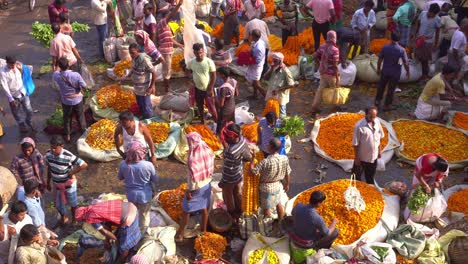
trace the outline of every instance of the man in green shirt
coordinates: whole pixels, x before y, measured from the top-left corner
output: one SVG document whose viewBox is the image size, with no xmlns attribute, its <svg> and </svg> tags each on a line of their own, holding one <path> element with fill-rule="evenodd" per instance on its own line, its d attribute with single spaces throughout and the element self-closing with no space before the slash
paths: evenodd
<svg viewBox="0 0 468 264">
<path fill-rule="evenodd" d="M 397 10 L 393 17 L 393 19 L 398 26 L 398 30 L 400 34 L 400 39 L 399 44 L 405 48 L 408 44 L 409 39 L 411 30 L 411 26 L 413 22 L 416 17 L 416 13 L 417 11 L 415 5 L 408 0 L 404 0 L 403 2 Z"/>
</svg>

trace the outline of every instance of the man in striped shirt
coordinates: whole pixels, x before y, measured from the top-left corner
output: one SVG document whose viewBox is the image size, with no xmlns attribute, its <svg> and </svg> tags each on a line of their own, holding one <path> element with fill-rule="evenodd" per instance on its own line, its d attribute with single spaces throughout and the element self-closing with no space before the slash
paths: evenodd
<svg viewBox="0 0 468 264">
<path fill-rule="evenodd" d="M 166 94 L 170 89 L 169 82 L 171 74 L 172 55 L 174 51 L 173 46 L 175 45 L 183 49 L 185 47 L 179 43 L 175 40 L 171 29 L 168 24 L 170 20 L 175 18 L 181 5 L 183 4 L 183 0 L 180 0 L 178 4 L 170 11 L 166 11 L 162 12 L 162 18 L 158 22 L 156 26 L 156 37 L 157 47 L 164 59 L 162 66 L 164 82 L 165 90 Z"/>
<path fill-rule="evenodd" d="M 75 224 L 75 212 L 77 205 L 77 180 L 75 175 L 88 167 L 87 163 L 67 150 L 63 148 L 64 143 L 62 138 L 58 136 L 53 136 L 50 142 L 50 148 L 45 155 L 48 166 L 47 179 L 47 188 L 50 192 L 52 188 L 51 181 L 53 179 L 55 198 L 55 205 L 61 216 L 62 225 L 68 222 L 66 205 L 69 204 L 72 212 L 72 223 Z"/>
<path fill-rule="evenodd" d="M 275 16 L 279 19 L 282 24 L 282 44 L 285 44 L 288 37 L 291 36 L 297 35 L 298 12 L 296 3 L 289 0 L 284 0 L 277 4 L 275 8 Z M 281 16 L 278 15 L 278 11 L 281 11 Z"/>
</svg>

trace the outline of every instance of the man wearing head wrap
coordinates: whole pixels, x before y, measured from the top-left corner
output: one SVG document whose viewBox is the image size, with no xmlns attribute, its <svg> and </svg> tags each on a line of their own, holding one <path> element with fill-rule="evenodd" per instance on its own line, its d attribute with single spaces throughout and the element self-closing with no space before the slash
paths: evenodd
<svg viewBox="0 0 468 264">
<path fill-rule="evenodd" d="M 182 204 L 183 215 L 181 223 L 176 235 L 176 241 L 183 241 L 183 234 L 191 213 L 201 211 L 202 217 L 202 232 L 206 232 L 208 220 L 208 209 L 211 199 L 211 179 L 214 169 L 214 154 L 210 147 L 205 143 L 200 135 L 194 131 L 186 135 L 189 148 L 187 163 L 189 171 L 187 178 L 187 190 L 184 196 Z"/>
<path fill-rule="evenodd" d="M 268 81 L 268 85 L 265 100 L 273 98 L 279 101 L 280 107 L 280 118 L 286 117 L 286 106 L 289 102 L 289 98 L 290 90 L 294 85 L 294 79 L 290 70 L 286 66 L 283 62 L 285 56 L 280 52 L 276 52 L 272 54 L 272 63 L 269 71 L 265 74 L 264 79 Z"/>
<path fill-rule="evenodd" d="M 119 168 L 118 175 L 119 179 L 125 181 L 126 194 L 128 201 L 136 205 L 138 209 L 140 221 L 140 228 L 143 230 L 149 226 L 150 220 L 150 215 L 151 201 L 153 197 L 153 188 L 152 187 L 156 185 L 158 178 L 154 165 L 151 162 L 144 160 L 147 153 L 146 147 L 138 141 L 133 141 L 129 143 L 125 161 L 121 161 Z"/>
<path fill-rule="evenodd" d="M 266 12 L 265 3 L 261 0 L 248 0 L 244 3 L 242 11 L 242 15 L 249 21 L 256 18 L 257 19 L 262 19 L 264 16 Z"/>
<path fill-rule="evenodd" d="M 223 199 L 231 216 L 236 220 L 242 215 L 242 190 L 241 186 L 243 179 L 243 162 L 252 160 L 252 155 L 248 146 L 244 138 L 241 134 L 241 130 L 238 124 L 231 122 L 222 129 L 222 138 L 225 144 L 223 156 L 223 161 L 222 178 L 219 185 L 222 189 Z"/>
<path fill-rule="evenodd" d="M 18 200 L 24 200 L 25 196 L 24 190 L 23 186 L 25 181 L 32 180 L 36 181 L 40 184 L 42 192 L 45 188 L 45 184 L 46 182 L 43 177 L 44 175 L 44 160 L 43 155 L 36 148 L 34 140 L 29 137 L 25 137 L 27 138 L 23 138 L 19 144 L 21 147 L 21 153 L 15 156 L 13 159 L 9 169 L 14 174 L 15 178 L 19 179 L 18 192 L 17 191 Z"/>
<path fill-rule="evenodd" d="M 340 53 L 338 48 L 336 44 L 337 38 L 336 32 L 331 30 L 327 34 L 327 39 L 326 43 L 322 44 L 318 50 L 314 55 L 314 59 L 317 64 L 319 64 L 320 82 L 319 87 L 315 95 L 313 102 L 312 109 L 312 113 L 314 117 L 319 111 L 318 107 L 320 105 L 322 94 L 322 90 L 325 88 L 337 88 L 339 85 L 339 74 L 338 65 L 340 58 Z"/>
</svg>

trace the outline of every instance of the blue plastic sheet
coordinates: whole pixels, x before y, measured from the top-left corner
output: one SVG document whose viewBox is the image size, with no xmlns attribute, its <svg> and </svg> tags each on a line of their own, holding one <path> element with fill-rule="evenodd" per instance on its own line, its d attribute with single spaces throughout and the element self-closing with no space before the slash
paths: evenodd
<svg viewBox="0 0 468 264">
<path fill-rule="evenodd" d="M 22 64 L 23 73 L 22 74 L 22 79 L 24 87 L 28 96 L 32 95 L 35 90 L 35 85 L 32 78 L 32 73 L 26 65 Z"/>
</svg>

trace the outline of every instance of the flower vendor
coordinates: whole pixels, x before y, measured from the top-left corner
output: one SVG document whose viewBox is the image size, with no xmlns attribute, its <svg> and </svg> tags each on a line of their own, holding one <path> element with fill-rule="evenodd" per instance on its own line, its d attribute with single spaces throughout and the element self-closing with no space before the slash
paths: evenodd
<svg viewBox="0 0 468 264">
<path fill-rule="evenodd" d="M 16 231 L 16 234 L 20 234 L 19 233 L 24 226 L 28 224 L 33 224 L 33 220 L 32 219 L 28 214 L 28 209 L 26 204 L 22 201 L 15 201 L 12 205 L 10 211 L 6 212 L 2 217 L 3 217 L 3 223 L 7 226 L 13 227 Z"/>
<path fill-rule="evenodd" d="M 353 29 L 350 27 L 341 27 L 336 31 L 337 37 L 337 45 L 339 49 L 340 59 L 340 63 L 344 69 L 348 66 L 347 58 L 352 46 L 354 45 L 354 49 L 353 47 L 352 52 L 351 58 L 355 58 L 357 51 L 357 47 L 359 44 L 359 39 L 356 38 L 354 34 Z"/>
<path fill-rule="evenodd" d="M 364 7 L 356 10 L 353 16 L 351 23 L 355 36 L 359 41 L 361 48 L 361 54 L 368 54 L 370 45 L 370 31 L 372 27 L 376 24 L 375 12 L 371 9 L 375 6 L 373 0 L 369 0 L 364 3 Z"/>
<path fill-rule="evenodd" d="M 250 35 L 252 31 L 256 29 L 260 31 L 262 40 L 265 44 L 265 62 L 262 69 L 261 76 L 265 76 L 264 75 L 268 69 L 268 64 L 267 62 L 268 56 L 270 49 L 269 38 L 270 34 L 270 30 L 266 22 L 257 18 L 254 18 L 246 23 L 244 29 L 244 34 L 243 38 L 245 43 L 250 43 L 249 40 Z"/>
<path fill-rule="evenodd" d="M 153 117 L 153 109 L 150 96 L 156 92 L 155 84 L 156 80 L 156 68 L 152 65 L 151 58 L 144 53 L 139 53 L 138 45 L 136 43 L 132 43 L 129 47 L 129 52 L 132 59 L 132 82 L 134 87 L 134 91 L 138 106 L 140 111 L 145 119 Z"/>
<path fill-rule="evenodd" d="M 118 178 L 125 181 L 126 194 L 128 201 L 132 203 L 137 207 L 140 221 L 140 228 L 143 230 L 149 226 L 150 220 L 151 201 L 153 197 L 152 187 L 156 185 L 158 178 L 154 165 L 151 162 L 144 160 L 147 153 L 147 147 L 138 141 L 131 141 L 128 146 L 125 160 L 121 161 L 118 172 Z"/>
<path fill-rule="evenodd" d="M 334 24 L 336 20 L 335 13 L 334 5 L 332 0 L 312 0 L 307 3 L 308 4 L 303 6 L 303 13 L 308 14 L 307 9 L 311 9 L 314 15 L 313 17 L 312 30 L 313 28 L 314 45 L 315 51 L 318 51 L 320 44 L 320 35 L 325 38 L 330 29 L 330 24 Z"/>
<path fill-rule="evenodd" d="M 447 160 L 441 156 L 435 153 L 429 153 L 424 155 L 423 155 L 416 159 L 413 179 L 412 184 L 412 189 L 414 189 L 418 186 L 421 185 L 427 193 L 431 193 L 432 189 L 440 187 L 444 178 L 448 177 L 449 169 Z"/>
<path fill-rule="evenodd" d="M 278 119 L 276 113 L 272 111 L 267 113 L 264 118 L 263 118 L 259 121 L 257 130 L 258 136 L 257 144 L 259 147 L 261 151 L 263 151 L 265 156 L 267 156 L 271 153 L 269 147 L 269 143 L 274 137 L 274 132 L 273 134 L 274 129 L 279 127 L 281 124 L 281 119 Z"/>
<path fill-rule="evenodd" d="M 116 128 L 114 134 L 114 140 L 116 149 L 119 153 L 123 159 L 126 159 L 126 154 L 132 141 L 138 141 L 143 145 L 149 147 L 149 152 L 150 160 L 156 165 L 155 147 L 149 130 L 146 125 L 135 119 L 133 114 L 128 110 L 119 114 L 119 123 Z M 123 146 L 124 152 L 120 149 L 122 140 L 123 142 Z"/>
<path fill-rule="evenodd" d="M 261 85 L 260 81 L 266 58 L 267 54 L 266 55 L 267 45 L 262 39 L 261 31 L 259 29 L 255 29 L 250 33 L 251 38 L 254 43 L 252 47 L 252 55 L 254 62 L 248 66 L 247 71 L 245 75 L 246 80 L 252 83 L 254 90 L 253 94 L 253 98 L 257 97 L 259 91 L 263 97 L 267 94 L 264 89 Z"/>
<path fill-rule="evenodd" d="M 238 12 L 242 10 L 242 0 L 226 0 L 226 7 L 225 7 L 223 20 L 224 24 L 223 33 L 223 38 L 226 45 L 231 44 L 231 40 L 234 36 L 236 45 L 239 45 L 239 41 L 240 33 L 239 28 L 240 24 L 238 16 Z"/>
<path fill-rule="evenodd" d="M 146 53 L 150 58 L 151 56 L 151 61 L 153 65 L 156 65 L 164 62 L 164 59 L 161 54 L 156 47 L 153 41 L 148 33 L 142 30 L 139 30 L 135 32 L 135 40 L 140 47 L 140 51 Z"/>
<path fill-rule="evenodd" d="M 46 247 L 42 243 L 41 239 L 41 235 L 37 227 L 31 224 L 26 224 L 21 230 L 19 234 L 20 239 L 23 243 L 16 250 L 15 255 L 15 259 L 14 263 L 19 264 L 27 264 L 31 263 L 40 264 L 47 264 Z"/>
<path fill-rule="evenodd" d="M 77 208 L 75 218 L 90 224 L 102 234 L 105 238 L 105 244 L 110 245 L 117 243 L 118 253 L 115 260 L 111 263 L 125 263 L 130 252 L 139 242 L 141 240 L 142 236 L 139 226 L 138 209 L 133 203 L 120 200 L 110 200 L 96 203 L 90 206 Z M 111 227 L 117 227 L 116 233 L 112 232 L 113 228 Z"/>
<path fill-rule="evenodd" d="M 278 18 L 282 25 L 281 37 L 283 46 L 285 45 L 286 41 L 289 36 L 297 35 L 298 12 L 297 6 L 295 2 L 290 0 L 281 0 L 275 7 L 274 14 Z M 278 15 L 278 11 L 281 11 L 281 16 Z"/>
<path fill-rule="evenodd" d="M 468 17 L 467 19 L 462 20 L 459 28 L 453 34 L 451 41 L 450 48 L 448 54 L 448 64 L 453 66 L 458 69 L 459 69 L 459 73 L 456 79 L 460 82 L 467 70 L 466 70 L 468 66 L 464 58 L 466 54 L 465 50 L 466 50 L 468 34 Z"/>
<path fill-rule="evenodd" d="M 375 105 L 379 107 L 388 83 L 387 91 L 383 108 L 383 111 L 389 111 L 397 109 L 392 106 L 394 92 L 400 79 L 401 71 L 401 62 L 404 66 L 406 71 L 406 77 L 408 80 L 410 76 L 410 72 L 407 55 L 405 49 L 398 44 L 400 38 L 397 32 L 391 32 L 392 43 L 384 46 L 379 55 L 379 59 L 377 65 L 377 73 L 380 77 L 377 94 L 375 98 Z M 383 68 L 381 67 L 383 62 Z"/>
<path fill-rule="evenodd" d="M 13 174 L 19 181 L 17 192 L 18 200 L 24 200 L 24 187 L 23 189 L 24 182 L 31 180 L 37 181 L 40 185 L 41 189 L 44 190 L 46 186 L 46 182 L 44 178 L 44 160 L 43 156 L 36 147 L 36 145 L 33 139 L 29 137 L 25 137 L 27 138 L 23 138 L 19 144 L 21 148 L 21 153 L 17 155 L 13 159 L 9 169 Z"/>
<path fill-rule="evenodd" d="M 201 228 L 202 232 L 206 232 L 208 221 L 208 209 L 211 199 L 211 181 L 214 168 L 214 154 L 210 147 L 205 143 L 200 135 L 196 132 L 187 133 L 187 141 L 189 146 L 187 163 L 189 172 L 187 178 L 187 189 L 182 204 L 183 214 L 179 229 L 177 231 L 175 241 L 182 241 L 185 228 L 189 220 L 190 214 L 199 211 L 202 213 L 202 219 Z"/>
<path fill-rule="evenodd" d="M 225 67 L 218 69 L 218 77 L 222 80 L 223 84 L 217 89 L 216 104 L 218 111 L 218 115 L 217 130 L 218 134 L 226 124 L 226 123 L 235 121 L 235 97 L 238 95 L 237 82 L 231 75 L 229 68 Z"/>
<path fill-rule="evenodd" d="M 314 59 L 319 65 L 320 78 L 320 82 L 319 87 L 314 97 L 312 107 L 312 115 L 315 116 L 319 111 L 318 107 L 322 99 L 322 90 L 326 88 L 337 88 L 339 85 L 339 75 L 338 64 L 340 60 L 340 52 L 336 44 L 337 40 L 337 35 L 335 31 L 328 31 L 326 41 L 326 43 L 320 46 L 320 47 L 316 53 L 314 53 Z"/>
<path fill-rule="evenodd" d="M 411 1 L 407 0 L 402 0 L 402 2 L 395 13 L 392 18 L 397 25 L 399 34 L 401 38 L 399 44 L 406 48 L 408 46 L 411 32 L 411 26 L 413 22 L 416 17 L 417 9 L 415 5 Z"/>
<path fill-rule="evenodd" d="M 52 188 L 51 181 L 52 180 L 54 184 L 55 200 L 55 206 L 61 216 L 62 225 L 68 222 L 66 205 L 69 204 L 71 208 L 72 216 L 72 223 L 76 223 L 75 217 L 75 211 L 78 204 L 77 197 L 77 181 L 76 174 L 87 168 L 88 164 L 80 158 L 69 151 L 63 148 L 64 143 L 61 137 L 54 135 L 50 141 L 50 150 L 47 151 L 45 157 L 48 164 L 47 183 L 47 190 L 51 191 Z"/>
<path fill-rule="evenodd" d="M 260 180 L 259 188 L 260 194 L 260 204 L 264 214 L 267 218 L 272 216 L 272 211 L 276 209 L 278 217 L 281 221 L 284 215 L 284 209 L 280 200 L 282 191 L 288 192 L 291 170 L 288 157 L 284 155 L 280 155 L 278 152 L 281 147 L 281 140 L 277 138 L 274 138 L 269 141 L 269 151 L 271 154 L 255 166 L 255 165 L 252 161 L 251 166 L 252 174 L 259 174 Z"/>
<path fill-rule="evenodd" d="M 394 22 L 392 18 L 395 14 L 398 8 L 402 1 L 403 0 L 388 0 L 387 2 L 386 13 L 387 21 L 386 38 L 389 38 L 391 33 L 395 31 L 397 26 L 395 22 Z"/>
<path fill-rule="evenodd" d="M 244 138 L 241 134 L 240 126 L 231 122 L 231 123 L 222 130 L 222 136 L 227 144 L 224 150 L 223 157 L 223 161 L 222 178 L 219 185 L 222 189 L 223 195 L 223 199 L 232 218 L 236 220 L 242 215 L 242 193 L 243 171 L 243 161 L 252 161 L 252 155 L 248 146 Z"/>
<path fill-rule="evenodd" d="M 270 68 L 265 75 L 264 79 L 268 81 L 268 87 L 265 99 L 274 98 L 278 100 L 280 105 L 280 118 L 284 118 L 287 114 L 286 110 L 286 106 L 289 101 L 290 89 L 294 87 L 294 79 L 291 72 L 283 62 L 285 56 L 280 52 L 276 52 L 272 54 L 272 63 Z"/>
<path fill-rule="evenodd" d="M 261 19 L 265 16 L 266 10 L 264 2 L 261 0 L 246 0 L 243 5 L 242 13 L 245 18 L 247 18 L 247 21 L 250 21 L 254 19 Z"/>
<path fill-rule="evenodd" d="M 427 82 L 418 99 L 417 105 L 414 114 L 418 119 L 427 120 L 443 120 L 452 104 L 449 100 L 452 99 L 456 99 L 456 97 L 447 95 L 457 93 L 451 86 L 450 82 L 456 78 L 457 69 L 450 65 L 445 65 L 441 73 L 436 74 L 432 79 Z"/>
<path fill-rule="evenodd" d="M 334 241 L 339 236 L 339 230 L 335 227 L 338 222 L 336 218 L 333 219 L 331 224 L 327 227 L 323 217 L 318 214 L 316 210 L 326 198 L 326 194 L 321 191 L 315 191 L 310 194 L 309 204 L 305 204 L 299 203 L 294 207 L 292 212 L 293 222 L 292 232 L 290 232 L 291 242 L 297 249 L 292 251 L 292 256 L 295 257 L 294 261 L 299 260 L 299 263 L 305 260 L 307 256 L 316 253 L 313 249 L 330 248 Z"/>
<path fill-rule="evenodd" d="M 363 171 L 364 173 L 367 184 L 374 184 L 374 178 L 377 166 L 377 159 L 381 157 L 381 151 L 385 146 L 381 146 L 381 140 L 385 135 L 381 124 L 377 116 L 377 108 L 373 106 L 365 109 L 365 117 L 356 123 L 353 134 L 352 144 L 354 148 L 354 159 L 353 172 L 356 176 L 356 179 L 361 180 L 361 175 Z"/>
</svg>

